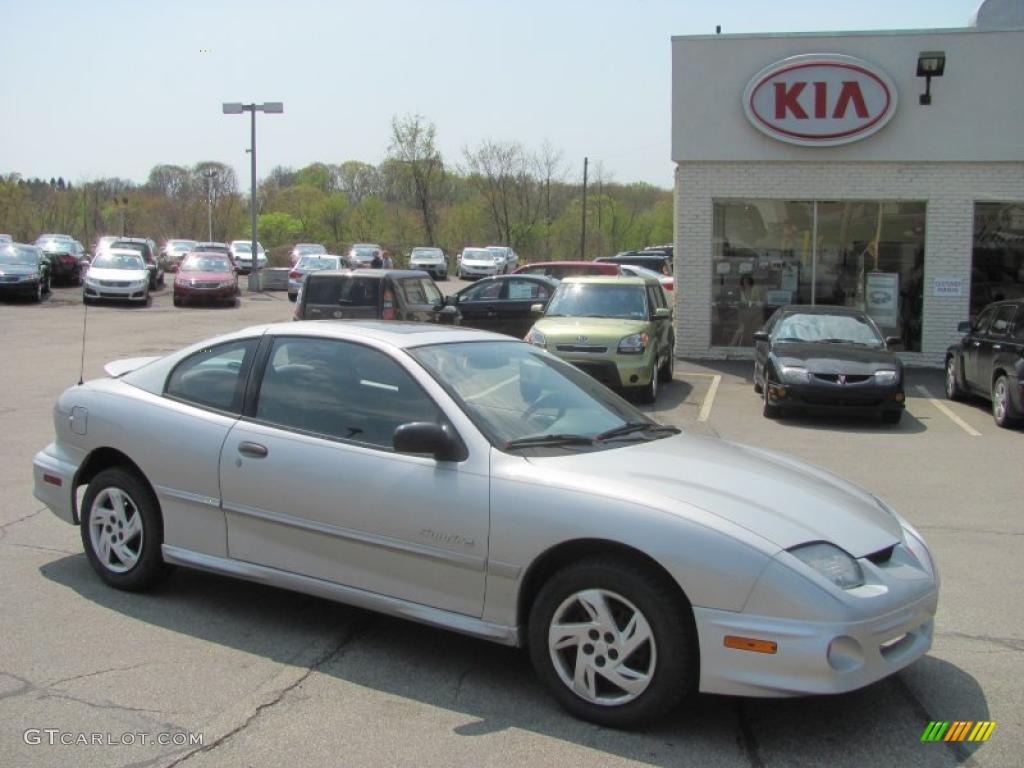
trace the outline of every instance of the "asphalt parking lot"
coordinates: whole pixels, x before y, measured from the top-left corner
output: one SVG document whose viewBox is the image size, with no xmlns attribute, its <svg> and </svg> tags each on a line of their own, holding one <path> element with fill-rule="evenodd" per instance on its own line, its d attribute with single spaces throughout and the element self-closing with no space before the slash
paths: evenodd
<svg viewBox="0 0 1024 768">
<path fill-rule="evenodd" d="M 645 731 L 619 732 L 580 722 L 563 713 L 535 679 L 526 653 L 309 597 L 181 569 L 156 593 L 122 594 L 103 586 L 87 564 L 77 530 L 58 520 L 32 497 L 31 457 L 52 439 L 51 409 L 60 391 L 78 381 L 84 314 L 79 288 L 58 288 L 41 304 L 0 301 L 4 356 L 0 374 L 0 407 L 5 433 L 0 461 L 0 766 L 255 766 L 268 765 L 563 766 L 1019 766 L 1024 748 L 1024 600 L 1024 520 L 1021 515 L 1023 432 L 996 428 L 985 403 L 949 403 L 943 399 L 941 371 L 911 370 L 907 411 L 900 425 L 842 417 L 764 419 L 750 379 L 751 364 L 677 361 L 675 379 L 646 411 L 687 430 L 784 451 L 833 470 L 885 499 L 923 532 L 943 577 L 935 642 L 930 654 L 907 669 L 866 689 L 837 697 L 769 700 L 698 696 L 670 718 Z M 238 308 L 174 308 L 165 289 L 146 307 L 89 307 L 84 360 L 85 378 L 98 376 L 111 359 L 162 353 L 221 332 L 292 316 L 285 293 L 244 294 Z M 997 721 L 988 743 L 921 743 L 929 720 Z M 202 734 L 203 744 L 149 744 L 161 733 Z M 102 734 L 104 744 L 60 744 L 61 734 Z"/>
</svg>

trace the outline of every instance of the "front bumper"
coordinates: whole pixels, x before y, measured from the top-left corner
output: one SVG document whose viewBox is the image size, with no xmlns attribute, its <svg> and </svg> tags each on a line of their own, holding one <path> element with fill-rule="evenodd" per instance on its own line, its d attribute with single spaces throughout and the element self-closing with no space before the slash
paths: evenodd
<svg viewBox="0 0 1024 768">
<path fill-rule="evenodd" d="M 83 296 L 86 298 L 99 300 L 103 299 L 116 300 L 145 301 L 148 295 L 146 285 L 141 287 L 121 286 L 111 286 L 95 285 L 86 283 L 83 288 Z"/>
<path fill-rule="evenodd" d="M 694 612 L 700 642 L 701 674 L 700 691 L 709 693 L 755 697 L 783 697 L 813 694 L 834 694 L 858 689 L 893 674 L 923 656 L 931 647 L 939 589 L 936 585 L 931 591 L 905 606 L 873 618 L 852 622 L 815 622 L 776 618 L 695 607 Z M 777 643 L 777 652 L 772 655 L 725 647 L 725 635 L 771 640 Z"/>
<path fill-rule="evenodd" d="M 174 291 L 174 298 L 180 301 L 196 301 L 200 302 L 213 301 L 224 301 L 233 300 L 236 295 L 236 290 L 235 286 L 212 288 L 207 289 L 193 287 L 181 288 L 176 285 Z"/>
<path fill-rule="evenodd" d="M 73 502 L 74 479 L 78 466 L 67 459 L 70 457 L 61 457 L 55 443 L 52 443 L 37 453 L 33 462 L 34 496 L 45 505 L 60 519 L 72 524 L 77 524 Z"/>
<path fill-rule="evenodd" d="M 422 264 L 410 263 L 410 269 L 425 271 L 433 277 L 436 278 L 443 278 L 447 276 L 447 266 L 443 264 L 437 263 Z"/>
<path fill-rule="evenodd" d="M 0 278 L 0 295 L 35 296 L 39 283 L 39 279 L 10 281 L 7 281 Z"/>
<path fill-rule="evenodd" d="M 653 367 L 653 355 L 650 350 L 643 354 L 625 355 L 616 353 L 612 355 L 607 354 L 600 356 L 591 353 L 570 351 L 559 347 L 571 347 L 575 345 L 548 342 L 548 349 L 555 355 L 585 372 L 609 388 L 622 390 L 623 389 L 646 386 L 650 384 Z"/>
<path fill-rule="evenodd" d="M 771 383 L 768 387 L 768 397 L 770 404 L 785 408 L 793 408 L 862 411 L 901 411 L 905 406 L 905 395 L 901 384 L 882 385 L 870 380 L 862 382 L 841 384 L 837 382 L 820 380 L 812 377 L 811 381 L 803 383 Z"/>
<path fill-rule="evenodd" d="M 491 276 L 501 274 L 504 266 L 494 265 L 484 265 L 461 263 L 460 269 L 463 276 Z"/>
</svg>

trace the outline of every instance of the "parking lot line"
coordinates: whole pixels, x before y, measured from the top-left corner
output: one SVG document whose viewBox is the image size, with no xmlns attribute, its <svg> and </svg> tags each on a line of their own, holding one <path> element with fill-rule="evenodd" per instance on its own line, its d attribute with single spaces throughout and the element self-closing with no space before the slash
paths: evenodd
<svg viewBox="0 0 1024 768">
<path fill-rule="evenodd" d="M 704 422 L 708 420 L 721 379 L 721 375 L 713 375 L 711 384 L 704 398 L 698 417 L 698 422 Z"/>
<path fill-rule="evenodd" d="M 922 396 L 923 396 L 940 411 L 967 433 L 972 436 L 977 437 L 983 435 L 957 415 L 944 403 L 932 396 L 930 392 L 925 386 L 917 385 L 916 388 Z"/>
</svg>

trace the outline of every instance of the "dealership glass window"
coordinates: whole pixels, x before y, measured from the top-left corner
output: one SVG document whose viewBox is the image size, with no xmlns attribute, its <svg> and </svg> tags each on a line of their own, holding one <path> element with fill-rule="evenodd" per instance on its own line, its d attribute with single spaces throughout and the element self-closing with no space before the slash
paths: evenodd
<svg viewBox="0 0 1024 768">
<path fill-rule="evenodd" d="M 970 308 L 970 320 L 974 320 L 985 306 L 994 301 L 1024 297 L 1024 203 L 979 202 L 975 204 L 974 219 L 974 242 L 971 281 Z"/>
<path fill-rule="evenodd" d="M 900 336 L 907 351 L 920 351 L 922 318 L 925 202 L 744 200 L 715 202 L 712 278 L 712 344 L 719 346 L 752 346 L 752 335 L 779 306 L 794 304 L 819 304 L 859 307 L 873 317 L 885 335 Z"/>
</svg>

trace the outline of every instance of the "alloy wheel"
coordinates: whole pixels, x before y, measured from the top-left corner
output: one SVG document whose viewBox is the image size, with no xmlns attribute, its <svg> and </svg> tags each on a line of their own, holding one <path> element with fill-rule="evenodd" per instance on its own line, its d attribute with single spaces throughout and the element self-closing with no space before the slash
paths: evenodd
<svg viewBox="0 0 1024 768">
<path fill-rule="evenodd" d="M 1008 391 L 1005 377 L 1000 376 L 993 385 L 992 396 L 992 401 L 993 415 L 997 424 L 1002 425 L 1007 421 L 1008 397 Z"/>
<path fill-rule="evenodd" d="M 116 487 L 106 487 L 97 495 L 91 507 L 89 521 L 89 532 L 92 548 L 103 567 L 114 573 L 125 573 L 136 565 L 142 551 L 144 539 L 143 521 L 138 506 L 128 493 Z"/>
<path fill-rule="evenodd" d="M 657 651 L 653 632 L 645 616 L 635 605 L 616 593 L 603 589 L 587 589 L 575 593 L 563 601 L 553 615 L 548 632 L 548 649 L 556 672 L 563 683 L 583 700 L 603 706 L 621 705 L 634 700 L 646 690 L 653 680 L 657 662 Z"/>
</svg>

